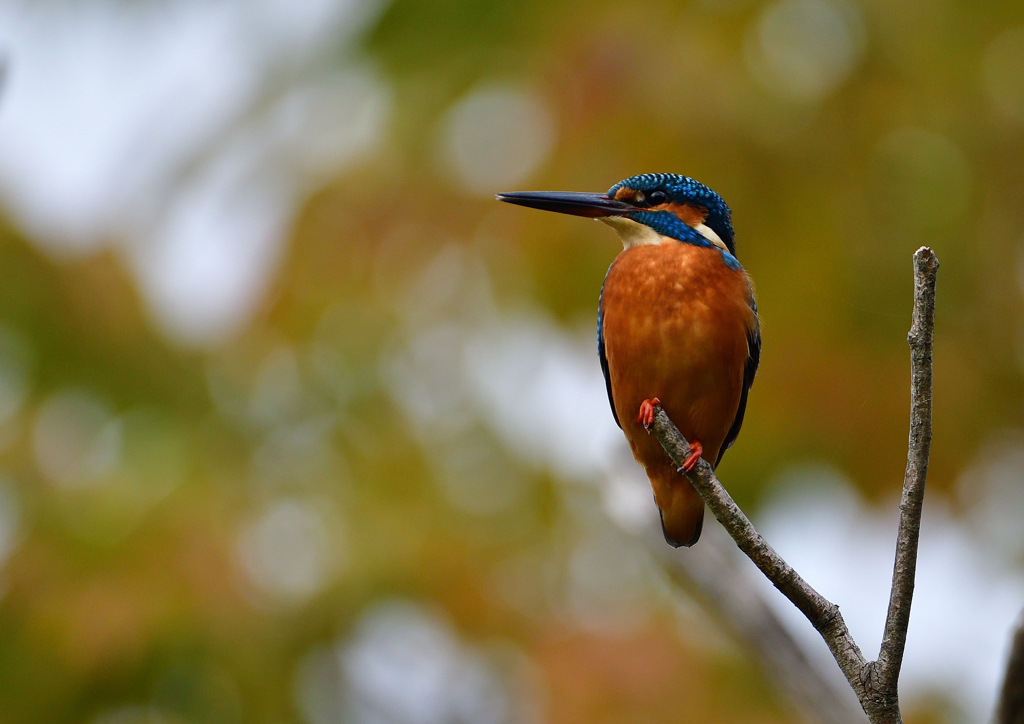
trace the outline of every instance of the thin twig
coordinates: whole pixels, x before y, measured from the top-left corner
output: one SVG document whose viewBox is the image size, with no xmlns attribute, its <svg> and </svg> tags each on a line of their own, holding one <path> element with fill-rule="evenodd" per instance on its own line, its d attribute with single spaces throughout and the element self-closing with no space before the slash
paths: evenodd
<svg viewBox="0 0 1024 724">
<path fill-rule="evenodd" d="M 719 481 L 706 461 L 701 460 L 688 477 L 712 512 L 740 548 L 762 572 L 808 619 L 825 641 L 844 674 L 857 694 L 859 700 L 864 701 L 862 675 L 868 663 L 847 628 L 837 605 L 830 602 L 812 587 L 765 541 Z M 674 462 L 680 466 L 689 454 L 689 445 L 661 407 L 656 404 L 652 431 Z"/>
<path fill-rule="evenodd" d="M 823 638 L 873 724 L 902 724 L 897 687 L 912 599 L 921 514 L 931 435 L 931 377 L 935 282 L 939 262 L 930 248 L 922 247 L 914 256 L 915 282 L 915 302 L 911 332 L 912 399 L 910 440 L 889 612 L 879 662 L 868 662 L 848 630 L 837 606 L 822 596 L 774 551 L 757 531 L 718 480 L 707 462 L 701 459 L 688 478 L 708 506 L 739 547 L 777 588 L 804 614 Z M 661 407 L 655 406 L 653 429 L 658 440 L 675 463 L 680 466 L 689 454 L 689 445 Z"/>
<path fill-rule="evenodd" d="M 913 322 L 908 338 L 911 349 L 912 368 L 911 411 L 908 457 L 900 509 L 900 518 L 889 607 L 878 660 L 872 670 L 873 686 L 879 692 L 892 692 L 895 697 L 904 652 L 914 588 L 921 518 L 932 433 L 932 353 L 936 275 L 939 263 L 931 249 L 922 246 L 914 255 L 915 283 Z"/>
<path fill-rule="evenodd" d="M 712 614 L 721 620 L 760 660 L 765 673 L 776 685 L 804 721 L 816 724 L 863 724 L 865 717 L 857 700 L 838 676 L 833 677 L 812 659 L 769 604 L 765 590 L 758 586 L 741 562 L 743 556 L 732 544 L 724 530 L 707 530 L 698 546 L 681 555 L 665 544 L 661 531 L 654 524 L 644 537 L 646 546 L 673 579 L 682 577 L 707 604 Z"/>
</svg>

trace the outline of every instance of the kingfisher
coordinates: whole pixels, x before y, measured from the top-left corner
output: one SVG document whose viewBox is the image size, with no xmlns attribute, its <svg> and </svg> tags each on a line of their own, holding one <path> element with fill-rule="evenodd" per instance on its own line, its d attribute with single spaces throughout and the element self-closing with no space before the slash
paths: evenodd
<svg viewBox="0 0 1024 724">
<path fill-rule="evenodd" d="M 692 470 L 701 457 L 716 467 L 741 430 L 749 391 L 758 369 L 761 347 L 760 326 L 752 282 L 737 259 L 730 208 L 716 192 L 687 176 L 659 173 L 635 175 L 613 185 L 606 194 L 566 192 L 513 192 L 497 194 L 498 201 L 595 219 L 613 228 L 624 246 L 606 272 L 598 303 L 597 347 L 613 417 L 624 433 L 635 458 L 650 479 L 666 542 L 676 547 L 694 545 L 701 535 L 705 503 L 683 474 Z M 689 457 L 678 470 L 655 438 L 649 435 L 655 404 L 660 404 L 691 445 Z"/>
</svg>

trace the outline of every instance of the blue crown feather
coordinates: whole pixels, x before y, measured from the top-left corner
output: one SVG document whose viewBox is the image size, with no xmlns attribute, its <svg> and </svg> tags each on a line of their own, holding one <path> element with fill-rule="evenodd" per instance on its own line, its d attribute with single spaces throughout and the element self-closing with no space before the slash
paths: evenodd
<svg viewBox="0 0 1024 724">
<path fill-rule="evenodd" d="M 731 256 L 735 254 L 735 244 L 730 209 L 721 196 L 703 184 L 691 178 L 676 174 L 654 173 L 633 176 L 617 183 L 609 189 L 608 196 L 613 197 L 618 190 L 623 187 L 648 193 L 658 190 L 664 191 L 676 203 L 685 203 L 706 208 L 709 213 L 704 223 L 720 237 L 727 247 Z M 639 211 L 629 216 L 640 223 L 647 225 L 659 232 L 686 242 L 707 245 L 706 240 L 672 214 L 665 212 Z"/>
</svg>

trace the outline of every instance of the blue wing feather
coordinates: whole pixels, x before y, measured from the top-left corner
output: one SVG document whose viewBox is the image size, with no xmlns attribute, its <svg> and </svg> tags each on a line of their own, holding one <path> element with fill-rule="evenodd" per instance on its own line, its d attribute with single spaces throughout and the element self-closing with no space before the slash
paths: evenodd
<svg viewBox="0 0 1024 724">
<path fill-rule="evenodd" d="M 757 311 L 756 304 L 751 296 L 750 304 L 755 316 L 755 325 L 747 332 L 748 354 L 744 372 L 742 391 L 735 419 L 727 434 L 714 465 L 716 469 L 726 450 L 733 445 L 742 427 L 749 389 L 752 385 L 758 369 L 761 350 L 761 340 L 759 326 L 756 320 Z"/>
<path fill-rule="evenodd" d="M 597 328 L 597 333 L 598 351 L 601 367 L 605 382 L 608 397 L 613 417 L 617 425 L 621 428 L 621 424 L 618 419 L 612 394 L 612 389 L 610 379 L 608 362 L 605 350 L 603 335 L 603 300 L 604 282 L 599 297 Z"/>
</svg>

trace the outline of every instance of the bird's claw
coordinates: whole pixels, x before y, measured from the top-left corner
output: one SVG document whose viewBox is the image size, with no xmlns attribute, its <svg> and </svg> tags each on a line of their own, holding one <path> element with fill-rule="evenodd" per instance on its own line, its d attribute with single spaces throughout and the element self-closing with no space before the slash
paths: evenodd
<svg viewBox="0 0 1024 724">
<path fill-rule="evenodd" d="M 684 474 L 691 472 L 695 468 L 703 453 L 703 448 L 701 443 L 696 440 L 690 443 L 689 453 L 687 458 L 679 468 L 677 468 L 677 472 Z"/>
<path fill-rule="evenodd" d="M 636 421 L 638 424 L 642 424 L 649 434 L 654 420 L 654 405 L 660 405 L 660 401 L 657 397 L 650 399 L 645 399 L 641 404 Z"/>
</svg>

